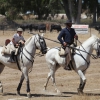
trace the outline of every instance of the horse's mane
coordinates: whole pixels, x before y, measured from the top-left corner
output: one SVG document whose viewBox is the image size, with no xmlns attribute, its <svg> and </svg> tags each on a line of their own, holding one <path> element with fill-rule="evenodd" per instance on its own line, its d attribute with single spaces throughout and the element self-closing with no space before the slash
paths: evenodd
<svg viewBox="0 0 100 100">
<path fill-rule="evenodd" d="M 94 39 L 95 40 L 99 39 L 98 38 L 96 35 L 92 34 L 92 36 L 82 43 L 87 43 L 87 41 L 90 41 Z"/>
<path fill-rule="evenodd" d="M 91 37 L 96 38 L 94 39 L 98 39 L 99 38 L 95 35 L 93 33 Z"/>
<path fill-rule="evenodd" d="M 97 41 L 95 40 L 99 39 L 96 35 L 92 34 L 93 35 L 81 44 L 84 45 L 88 43 L 91 43 L 93 39 L 94 40 Z M 79 45 L 78 47 L 80 47 Z"/>
<path fill-rule="evenodd" d="M 29 37 L 25 43 L 26 46 L 30 41 L 32 39 L 32 35 L 30 38 Z"/>
</svg>

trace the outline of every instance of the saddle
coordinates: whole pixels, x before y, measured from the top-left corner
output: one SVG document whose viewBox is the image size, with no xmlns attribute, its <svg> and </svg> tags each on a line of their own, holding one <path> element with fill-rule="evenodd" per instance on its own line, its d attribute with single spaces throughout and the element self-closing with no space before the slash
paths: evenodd
<svg viewBox="0 0 100 100">
<path fill-rule="evenodd" d="M 12 50 L 13 52 L 12 48 L 5 46 L 3 46 L 2 49 L 1 54 L 4 55 L 6 54 L 11 55 Z M 17 55 L 18 49 L 19 48 L 15 48 L 14 52 L 15 50 L 15 55 Z"/>
<path fill-rule="evenodd" d="M 67 54 L 64 49 L 65 48 L 60 47 L 59 50 L 59 55 L 62 56 L 66 57 L 67 55 Z M 73 65 L 72 60 L 71 60 L 68 65 L 69 69 L 73 70 L 74 69 Z M 71 52 L 71 57 L 73 54 L 73 52 Z"/>
<path fill-rule="evenodd" d="M 67 55 L 65 51 L 61 46 L 59 49 L 59 55 L 62 56 L 66 56 Z"/>
<path fill-rule="evenodd" d="M 1 54 L 3 55 L 6 54 L 12 55 L 10 54 L 12 53 L 10 52 L 15 51 L 15 55 L 17 55 L 19 47 L 22 47 L 24 43 L 21 39 L 19 42 L 20 46 L 16 47 L 15 47 L 11 45 L 9 45 L 10 41 L 11 40 L 7 39 L 5 40 L 5 44 L 2 48 Z"/>
</svg>

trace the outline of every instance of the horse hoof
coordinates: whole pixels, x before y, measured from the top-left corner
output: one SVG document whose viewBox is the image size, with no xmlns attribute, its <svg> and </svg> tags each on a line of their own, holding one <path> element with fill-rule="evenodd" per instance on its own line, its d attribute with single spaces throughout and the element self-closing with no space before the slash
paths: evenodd
<svg viewBox="0 0 100 100">
<path fill-rule="evenodd" d="M 31 98 L 31 93 L 27 93 L 27 97 L 30 98 Z"/>
<path fill-rule="evenodd" d="M 3 93 L 3 87 L 0 87 L 0 93 Z"/>
<path fill-rule="evenodd" d="M 62 93 L 57 89 L 54 90 L 59 94 Z"/>
<path fill-rule="evenodd" d="M 61 94 L 62 93 L 58 90 L 57 89 L 57 93 Z"/>
<path fill-rule="evenodd" d="M 46 88 L 43 88 L 43 91 L 46 91 Z"/>
<path fill-rule="evenodd" d="M 78 87 L 77 92 L 78 90 L 78 95 L 83 95 L 84 94 L 82 89 L 79 89 Z"/>
<path fill-rule="evenodd" d="M 19 96 L 20 95 L 20 91 L 16 91 L 18 92 L 15 94 Z"/>
</svg>

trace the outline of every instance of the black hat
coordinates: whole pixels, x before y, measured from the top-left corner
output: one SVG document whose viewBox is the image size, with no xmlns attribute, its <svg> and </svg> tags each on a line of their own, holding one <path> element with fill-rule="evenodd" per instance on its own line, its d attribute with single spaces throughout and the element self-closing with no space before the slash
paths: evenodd
<svg viewBox="0 0 100 100">
<path fill-rule="evenodd" d="M 72 20 L 68 20 L 63 24 L 72 23 Z"/>
</svg>

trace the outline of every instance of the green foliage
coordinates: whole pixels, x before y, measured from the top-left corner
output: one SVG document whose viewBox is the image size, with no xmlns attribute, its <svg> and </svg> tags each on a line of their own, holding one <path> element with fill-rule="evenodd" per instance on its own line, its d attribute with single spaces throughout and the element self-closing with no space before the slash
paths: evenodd
<svg viewBox="0 0 100 100">
<path fill-rule="evenodd" d="M 59 0 L 19 0 L 21 1 L 15 0 L 0 0 L 0 13 L 4 15 L 5 15 L 6 12 L 7 17 L 9 17 L 11 19 L 16 19 L 16 18 L 20 12 L 22 13 L 26 13 L 26 11 L 32 11 L 30 12 L 34 11 L 36 15 L 37 14 L 39 17 L 39 19 L 42 19 L 44 14 L 46 15 L 43 17 L 47 17 L 50 12 L 53 16 L 55 13 L 60 13 L 58 12 L 62 9 L 60 4 Z"/>
<path fill-rule="evenodd" d="M 62 13 L 66 13 L 67 15 L 68 18 L 68 14 L 70 15 L 70 13 L 69 13 L 67 14 L 66 12 L 68 11 L 70 7 L 69 6 L 69 1 L 71 1 L 71 5 L 73 6 L 72 13 L 75 18 L 77 16 L 78 6 L 78 1 L 80 0 L 0 0 L 0 14 L 6 15 L 4 14 L 6 14 L 8 18 L 13 19 L 19 18 L 18 17 L 20 12 L 21 13 L 25 14 L 27 10 L 28 11 L 29 11 L 33 12 L 39 16 L 39 19 L 44 19 L 49 15 L 47 14 L 52 14 L 53 17 L 55 15 L 53 14 Z M 100 6 L 98 2 L 98 0 L 92 0 L 92 3 L 91 0 L 81 0 L 83 1 L 82 6 L 82 8 L 86 10 L 88 8 L 92 14 L 93 12 L 95 7 L 97 7 L 98 11 L 98 15 L 100 12 L 99 10 Z M 42 15 L 46 14 L 45 15 L 45 16 Z"/>
</svg>

